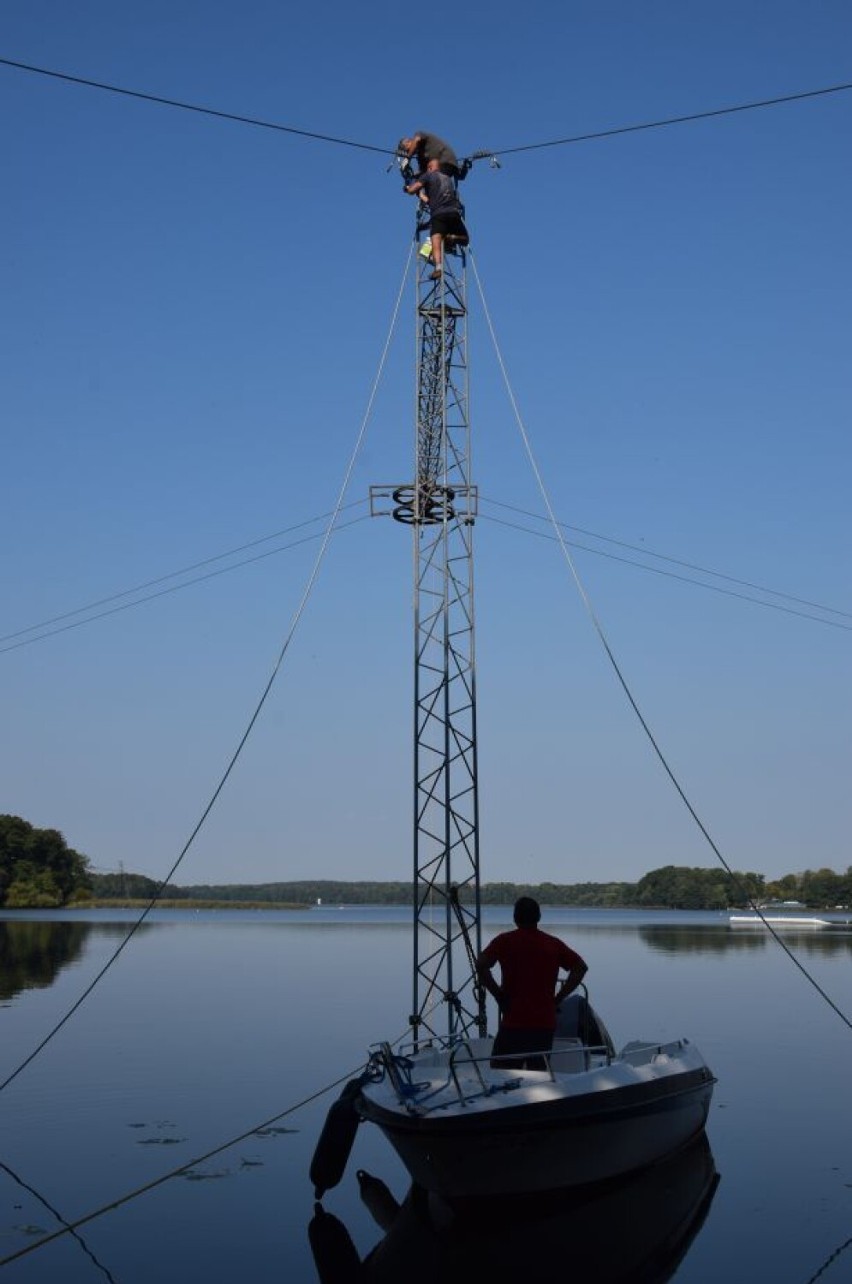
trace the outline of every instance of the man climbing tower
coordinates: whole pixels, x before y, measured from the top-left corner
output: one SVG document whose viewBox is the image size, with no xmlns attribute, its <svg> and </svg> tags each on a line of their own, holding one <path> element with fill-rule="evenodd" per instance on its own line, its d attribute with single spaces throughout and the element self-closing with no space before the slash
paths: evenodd
<svg viewBox="0 0 852 1284">
<path fill-rule="evenodd" d="M 453 180 L 440 170 L 440 163 L 436 157 L 428 160 L 427 170 L 406 187 L 405 191 L 428 203 L 430 214 L 430 232 L 433 266 L 432 279 L 439 279 L 443 271 L 443 254 L 445 241 L 447 248 L 469 244 L 469 235 L 462 218 L 462 209 Z"/>
<path fill-rule="evenodd" d="M 437 161 L 441 173 L 456 181 L 460 178 L 461 171 L 456 154 L 448 143 L 434 134 L 424 131 L 417 131 L 414 135 L 400 139 L 398 146 L 398 153 L 412 160 L 416 159 L 418 166 L 417 178 L 422 178 L 432 160 Z"/>
</svg>

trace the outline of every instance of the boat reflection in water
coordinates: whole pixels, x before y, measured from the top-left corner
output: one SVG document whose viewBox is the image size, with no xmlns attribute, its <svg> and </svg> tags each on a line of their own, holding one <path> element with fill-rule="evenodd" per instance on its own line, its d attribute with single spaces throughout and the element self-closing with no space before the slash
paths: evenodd
<svg viewBox="0 0 852 1284">
<path fill-rule="evenodd" d="M 662 1284 L 672 1278 L 705 1221 L 719 1181 L 709 1144 L 704 1133 L 678 1154 L 638 1174 L 589 1187 L 520 1198 L 487 1200 L 454 1210 L 418 1186 L 412 1186 L 402 1204 L 398 1204 L 384 1183 L 364 1172 L 358 1172 L 362 1198 L 385 1235 L 362 1261 L 343 1224 L 318 1204 L 308 1232 L 321 1284 L 380 1284 L 457 1279 L 518 1280 L 528 1277 L 532 1269 L 569 1261 L 572 1279 L 593 1278 L 597 1284 Z"/>
<path fill-rule="evenodd" d="M 763 930 L 732 928 L 727 920 L 717 925 L 642 925 L 639 929 L 639 939 L 655 953 L 668 954 L 719 955 L 733 953 L 758 955 L 761 951 L 778 948 L 768 929 Z M 828 920 L 826 926 L 818 929 L 786 927 L 783 934 L 785 943 L 795 951 L 815 955 L 835 956 L 845 953 L 852 954 L 852 922 L 836 917 Z"/>
</svg>

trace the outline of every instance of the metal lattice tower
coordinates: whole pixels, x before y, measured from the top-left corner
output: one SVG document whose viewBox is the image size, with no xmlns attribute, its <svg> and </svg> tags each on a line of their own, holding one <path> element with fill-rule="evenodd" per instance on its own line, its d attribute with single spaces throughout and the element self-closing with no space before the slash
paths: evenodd
<svg viewBox="0 0 852 1284">
<path fill-rule="evenodd" d="M 414 483 L 370 489 L 373 513 L 390 511 L 396 520 L 412 526 L 414 561 L 414 984 L 411 1023 L 414 1042 L 485 1031 L 484 997 L 474 975 L 473 962 L 481 947 L 472 527 L 477 513 L 477 491 L 471 483 L 471 434 L 468 407 L 466 259 L 462 251 L 445 255 L 443 280 L 431 280 L 432 262 L 416 255 L 417 392 Z"/>
</svg>

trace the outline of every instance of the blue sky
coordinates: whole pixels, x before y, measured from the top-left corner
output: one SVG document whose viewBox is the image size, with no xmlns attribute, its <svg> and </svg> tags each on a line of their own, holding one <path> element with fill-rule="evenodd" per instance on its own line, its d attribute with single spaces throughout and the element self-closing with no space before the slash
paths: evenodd
<svg viewBox="0 0 852 1284">
<path fill-rule="evenodd" d="M 655 566 L 811 615 L 791 614 L 599 555 L 634 553 L 586 536 L 576 562 L 614 651 L 662 748 L 730 864 L 767 873 L 849 864 L 849 512 L 851 92 L 704 121 L 503 157 L 499 170 L 478 164 L 463 189 L 478 267 L 517 399 L 558 517 L 602 536 L 834 609 L 830 614 L 658 561 Z M 127 99 L 0 66 L 4 153 L 2 343 L 2 633 L 6 636 L 316 517 L 332 509 L 366 406 L 410 244 L 413 212 L 384 156 Z M 466 5 L 444 29 L 422 10 L 318 3 L 293 16 L 283 4 L 6 0 L 0 57 L 390 149 L 401 134 L 425 127 L 453 140 L 459 152 L 514 147 L 838 85 L 852 80 L 852 12 L 846 3 L 555 3 Z M 100 868 L 167 872 L 219 780 L 269 675 L 317 552 L 311 542 L 36 642 L 26 632 L 0 643 L 0 808 L 61 831 Z M 483 878 L 629 880 L 662 863 L 710 865 L 715 861 L 660 770 L 620 692 L 553 543 L 531 534 L 541 507 L 475 296 L 470 319 L 475 470 L 484 505 L 476 536 Z M 389 522 L 361 520 L 336 536 L 272 695 L 226 790 L 176 876 L 178 882 L 408 876 L 410 861 L 410 536 Z M 371 483 L 409 479 L 413 448 L 413 298 L 407 294 L 347 501 L 363 501 Z M 323 528 L 315 524 L 249 551 L 266 551 Z"/>
</svg>

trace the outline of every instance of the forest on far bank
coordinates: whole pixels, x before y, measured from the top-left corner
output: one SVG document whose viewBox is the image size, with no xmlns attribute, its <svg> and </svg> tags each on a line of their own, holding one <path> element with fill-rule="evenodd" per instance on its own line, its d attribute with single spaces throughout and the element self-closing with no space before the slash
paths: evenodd
<svg viewBox="0 0 852 1284">
<path fill-rule="evenodd" d="M 68 846 L 60 831 L 36 828 L 18 816 L 0 815 L 0 908 L 57 908 L 71 904 L 149 902 L 156 898 L 175 904 L 190 902 L 218 905 L 288 905 L 343 904 L 349 905 L 408 904 L 412 902 L 411 882 L 319 879 L 252 884 L 165 886 L 148 876 L 119 869 L 117 873 L 93 873 L 88 858 Z M 842 875 L 826 868 L 787 875 L 773 882 L 754 872 L 728 874 L 720 868 L 701 868 L 669 865 L 650 871 L 637 882 L 515 884 L 508 882 L 485 883 L 480 890 L 483 904 L 511 904 L 521 895 L 533 896 L 543 904 L 595 908 L 669 908 L 699 910 L 724 910 L 755 902 L 793 900 L 814 909 L 849 908 L 852 904 L 852 865 Z M 461 889 L 460 899 L 469 903 L 472 898 L 468 889 Z"/>
<path fill-rule="evenodd" d="M 595 908 L 671 908 L 695 910 L 727 910 L 754 902 L 795 900 L 811 908 L 848 908 L 852 903 L 852 867 L 843 876 L 826 869 L 788 876 L 773 882 L 756 873 L 736 873 L 734 878 L 716 869 L 667 866 L 646 873 L 637 883 L 622 882 L 566 884 L 493 882 L 481 885 L 481 900 L 484 905 L 511 905 L 521 895 L 533 896 L 543 905 Z M 169 886 L 161 893 L 170 899 L 223 904 L 234 903 L 313 905 L 344 905 L 411 904 L 412 890 L 410 881 L 350 881 L 317 879 L 256 884 Z M 93 875 L 93 896 L 120 900 L 123 896 L 149 900 L 156 892 L 157 883 L 138 874 Z M 462 887 L 459 899 L 468 904 L 472 899 L 471 893 Z"/>
</svg>

